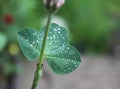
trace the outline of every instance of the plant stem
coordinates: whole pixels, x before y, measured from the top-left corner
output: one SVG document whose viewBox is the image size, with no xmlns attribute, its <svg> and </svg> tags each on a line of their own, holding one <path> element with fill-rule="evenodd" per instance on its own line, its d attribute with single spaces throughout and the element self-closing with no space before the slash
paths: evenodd
<svg viewBox="0 0 120 89">
<path fill-rule="evenodd" d="M 31 89 L 36 89 L 36 88 L 38 84 L 38 82 L 42 75 L 42 68 L 44 57 L 44 52 L 46 44 L 46 42 L 49 30 L 50 26 L 51 19 L 52 15 L 53 14 L 49 13 L 48 19 L 46 27 L 46 29 L 43 40 L 42 47 L 40 54 L 39 63 L 37 64 L 37 68 L 35 74 L 34 73 L 34 78 L 33 82 L 32 87 Z"/>
<path fill-rule="evenodd" d="M 39 62 L 38 67 L 41 69 L 44 58 L 43 59 L 44 55 L 44 52 L 46 44 L 46 42 L 49 30 L 50 26 L 51 18 L 51 16 L 52 18 L 51 13 L 49 13 L 48 19 L 46 27 L 46 29 L 43 40 L 42 47 L 40 54 Z"/>
</svg>

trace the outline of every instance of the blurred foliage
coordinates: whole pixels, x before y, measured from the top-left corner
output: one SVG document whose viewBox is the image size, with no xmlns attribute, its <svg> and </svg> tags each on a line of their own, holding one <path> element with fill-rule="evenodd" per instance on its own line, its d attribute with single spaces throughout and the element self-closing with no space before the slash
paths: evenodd
<svg viewBox="0 0 120 89">
<path fill-rule="evenodd" d="M 120 12 L 120 8 L 117 6 L 119 6 L 118 1 L 120 4 L 120 1 L 118 0 L 73 0 L 67 0 L 66 3 L 63 8 L 59 13 L 65 18 L 68 23 L 70 27 L 70 29 L 72 36 L 72 42 L 76 44 L 81 45 L 81 49 L 83 47 L 87 52 L 87 50 L 91 51 L 93 50 L 100 51 L 104 51 L 106 47 L 107 45 L 108 47 L 107 41 L 112 30 L 115 30 L 116 24 L 117 26 L 115 19 L 113 19 L 113 15 L 115 12 L 116 10 L 116 13 Z M 114 4 L 117 3 L 118 5 Z"/>
<path fill-rule="evenodd" d="M 0 53 L 4 48 L 6 44 L 7 40 L 7 39 L 5 35 L 5 34 L 0 33 Z"/>
</svg>

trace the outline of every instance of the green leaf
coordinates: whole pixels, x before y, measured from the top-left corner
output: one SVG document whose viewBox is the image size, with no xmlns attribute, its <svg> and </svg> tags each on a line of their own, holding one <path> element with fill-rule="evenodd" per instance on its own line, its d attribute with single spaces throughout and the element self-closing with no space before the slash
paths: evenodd
<svg viewBox="0 0 120 89">
<path fill-rule="evenodd" d="M 57 49 L 56 49 L 55 53 L 49 54 L 51 55 L 46 55 L 47 61 L 50 68 L 56 73 L 61 75 L 70 73 L 71 72 L 75 70 L 79 65 L 81 61 L 80 59 L 80 55 L 78 51 L 73 46 L 69 45 L 64 45 L 60 47 Z"/>
<path fill-rule="evenodd" d="M 57 48 L 61 46 L 61 44 L 59 43 L 68 44 L 69 42 L 69 38 L 68 40 L 69 36 L 68 31 L 66 30 L 62 27 L 54 23 L 53 22 L 50 26 L 50 27 L 47 39 L 45 51 L 45 54 L 54 53 L 56 49 L 59 49 Z M 45 33 L 45 31 L 46 27 L 44 27 L 40 32 L 41 35 L 44 35 Z"/>
<path fill-rule="evenodd" d="M 32 28 L 26 28 L 22 30 L 23 31 L 18 32 L 18 40 L 21 48 L 24 54 L 29 61 L 33 61 L 37 59 L 38 58 L 40 54 L 41 46 L 42 42 L 41 44 L 42 40 L 41 35 L 40 36 L 39 32 Z"/>
</svg>

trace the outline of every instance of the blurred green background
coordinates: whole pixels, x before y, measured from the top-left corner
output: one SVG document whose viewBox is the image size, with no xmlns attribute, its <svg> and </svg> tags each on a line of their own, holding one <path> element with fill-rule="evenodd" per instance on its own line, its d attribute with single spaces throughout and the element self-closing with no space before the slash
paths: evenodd
<svg viewBox="0 0 120 89">
<path fill-rule="evenodd" d="M 57 22 L 61 22 L 65 25 L 66 29 L 70 30 L 71 38 L 70 40 L 72 44 L 76 45 L 80 50 L 96 52 L 103 52 L 107 50 L 106 47 L 108 47 L 109 43 L 108 42 L 110 37 L 114 30 L 116 30 L 119 25 L 118 20 L 120 12 L 120 1 L 118 0 L 91 0 L 93 1 L 87 0 L 76 0 L 74 1 L 70 0 L 66 0 L 66 2 L 65 4 L 55 15 Z M 1 17 L 0 22 L 0 26 L 1 32 L 2 32 L 6 35 L 7 35 L 8 40 L 15 41 L 17 37 L 16 34 L 16 32 L 22 28 L 27 27 L 25 26 L 33 27 L 38 29 L 42 28 L 45 24 L 44 22 L 45 22 L 47 15 L 47 14 L 43 5 L 42 0 L 1 0 L 0 3 L 0 15 Z M 6 24 L 5 19 L 7 15 L 11 15 L 13 20 L 11 23 L 7 23 Z"/>
<path fill-rule="evenodd" d="M 120 0 L 66 0 L 66 2 L 62 8 L 55 14 L 53 18 L 53 22 L 55 22 L 63 26 L 68 30 L 70 31 L 70 43 L 76 46 L 82 54 L 83 53 L 98 53 L 102 54 L 111 53 L 115 53 L 120 54 L 120 40 L 119 42 L 120 34 Z M 26 27 L 32 27 L 38 29 L 38 30 L 44 26 L 45 26 L 47 15 L 47 13 L 43 5 L 42 0 L 0 0 L 0 69 L 1 67 L 0 73 L 3 73 L 3 75 L 9 76 L 13 74 L 18 74 L 20 70 L 20 65 L 19 65 L 15 63 L 19 63 L 19 59 L 23 59 L 23 56 L 20 51 L 17 39 L 17 32 L 23 28 Z"/>
</svg>

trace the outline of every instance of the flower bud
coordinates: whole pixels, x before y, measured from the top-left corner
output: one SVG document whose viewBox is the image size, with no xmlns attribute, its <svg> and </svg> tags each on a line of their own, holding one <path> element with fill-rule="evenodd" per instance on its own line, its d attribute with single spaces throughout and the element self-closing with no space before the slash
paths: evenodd
<svg viewBox="0 0 120 89">
<path fill-rule="evenodd" d="M 48 12 L 53 13 L 54 12 L 59 8 L 65 3 L 65 0 L 43 0 L 43 2 L 45 6 L 48 11 Z"/>
</svg>

